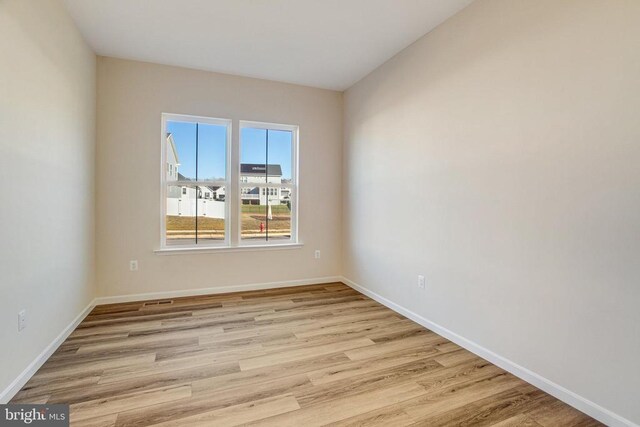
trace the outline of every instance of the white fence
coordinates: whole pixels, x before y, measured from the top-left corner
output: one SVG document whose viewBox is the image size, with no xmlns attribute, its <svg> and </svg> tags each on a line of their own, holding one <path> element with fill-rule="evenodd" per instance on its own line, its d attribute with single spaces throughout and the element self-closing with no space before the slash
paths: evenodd
<svg viewBox="0 0 640 427">
<path fill-rule="evenodd" d="M 167 198 L 167 215 L 176 216 L 196 216 L 196 199 L 187 199 Z M 225 202 L 212 200 L 197 199 L 197 215 L 215 218 L 219 218 L 223 219 L 225 216 Z"/>
</svg>

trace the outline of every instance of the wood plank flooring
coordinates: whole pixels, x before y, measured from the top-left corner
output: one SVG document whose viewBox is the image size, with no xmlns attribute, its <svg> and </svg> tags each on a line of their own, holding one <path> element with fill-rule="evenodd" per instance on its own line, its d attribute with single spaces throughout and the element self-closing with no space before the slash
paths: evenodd
<svg viewBox="0 0 640 427">
<path fill-rule="evenodd" d="M 274 426 L 464 426 L 596 426 L 600 423 L 508 373 L 340 283 L 175 299 L 170 304 L 128 303 L 97 306 L 14 398 L 13 403 L 69 403 L 72 426 L 222 426 L 245 425 Z"/>
</svg>

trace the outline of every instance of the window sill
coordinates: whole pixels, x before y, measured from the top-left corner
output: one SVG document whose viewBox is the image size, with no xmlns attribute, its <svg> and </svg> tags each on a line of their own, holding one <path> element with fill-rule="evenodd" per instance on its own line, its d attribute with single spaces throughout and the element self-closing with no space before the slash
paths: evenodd
<svg viewBox="0 0 640 427">
<path fill-rule="evenodd" d="M 161 255 L 191 254 L 198 253 L 215 253 L 238 252 L 263 251 L 276 250 L 288 250 L 302 248 L 304 243 L 287 243 L 285 244 L 253 245 L 232 247 L 228 246 L 212 247 L 213 246 L 204 247 L 169 248 L 171 247 L 156 249 L 155 248 L 154 253 Z"/>
</svg>

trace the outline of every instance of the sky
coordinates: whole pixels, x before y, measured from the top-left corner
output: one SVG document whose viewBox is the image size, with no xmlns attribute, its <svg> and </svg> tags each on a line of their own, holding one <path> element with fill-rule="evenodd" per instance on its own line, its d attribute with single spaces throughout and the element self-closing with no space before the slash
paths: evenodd
<svg viewBox="0 0 640 427">
<path fill-rule="evenodd" d="M 167 121 L 167 132 L 172 133 L 178 154 L 180 164 L 179 171 L 182 175 L 190 179 L 208 180 L 213 179 L 224 180 L 226 159 L 225 147 L 226 139 L 226 126 L 203 124 L 198 124 L 198 164 L 196 178 L 196 123 Z M 269 130 L 268 157 L 268 164 L 279 164 L 283 172 L 283 179 L 291 179 L 291 155 L 292 133 L 288 131 Z M 266 141 L 267 131 L 263 129 L 243 128 L 241 132 L 241 143 L 240 147 L 241 163 L 248 163 L 267 164 L 267 146 Z"/>
</svg>

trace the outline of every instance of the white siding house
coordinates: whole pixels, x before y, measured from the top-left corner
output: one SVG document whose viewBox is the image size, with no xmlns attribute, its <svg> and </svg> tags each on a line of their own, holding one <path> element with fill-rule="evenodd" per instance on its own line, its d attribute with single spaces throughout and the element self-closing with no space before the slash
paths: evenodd
<svg viewBox="0 0 640 427">
<path fill-rule="evenodd" d="M 283 182 L 281 165 L 272 164 L 268 165 L 260 164 L 241 164 L 241 174 L 240 179 L 242 184 L 253 183 L 272 183 L 277 185 L 272 188 L 248 187 L 243 187 L 241 191 L 242 204 L 247 204 L 266 205 L 268 201 L 270 205 L 286 203 L 290 198 L 290 189 L 281 189 L 280 186 Z"/>
</svg>

